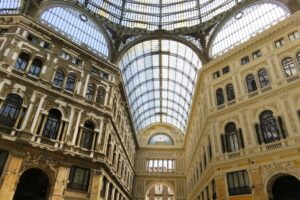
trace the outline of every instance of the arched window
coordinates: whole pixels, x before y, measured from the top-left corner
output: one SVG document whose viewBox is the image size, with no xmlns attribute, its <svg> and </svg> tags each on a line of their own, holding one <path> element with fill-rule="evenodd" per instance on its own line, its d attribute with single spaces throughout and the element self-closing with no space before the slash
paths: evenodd
<svg viewBox="0 0 300 200">
<path fill-rule="evenodd" d="M 238 131 L 237 131 L 235 123 L 231 122 L 225 126 L 225 137 L 227 149 L 228 152 L 233 152 L 239 150 L 240 148 L 238 136 Z"/>
<path fill-rule="evenodd" d="M 96 102 L 102 105 L 104 105 L 105 98 L 106 92 L 105 88 L 101 87 L 99 87 L 97 93 Z"/>
<path fill-rule="evenodd" d="M 224 89 L 220 88 L 216 90 L 216 95 L 217 105 L 221 105 L 224 104 L 224 97 L 223 90 Z"/>
<path fill-rule="evenodd" d="M 156 134 L 150 137 L 150 138 L 148 142 L 149 145 L 174 145 L 174 141 L 173 140 L 169 135 L 163 133 L 159 133 L 157 134 Z"/>
<path fill-rule="evenodd" d="M 19 56 L 15 64 L 14 68 L 17 70 L 21 71 L 25 71 L 26 68 L 29 61 L 30 56 L 27 54 L 22 52 Z"/>
<path fill-rule="evenodd" d="M 261 88 L 263 88 L 269 85 L 270 83 L 270 82 L 267 71 L 265 70 L 267 69 L 262 69 L 258 71 L 258 75 L 259 81 Z"/>
<path fill-rule="evenodd" d="M 1 0 L 0 3 L 0 14 L 18 14 L 20 11 L 23 4 L 23 1 L 25 0 Z"/>
<path fill-rule="evenodd" d="M 60 69 L 58 69 L 55 74 L 54 80 L 53 81 L 53 85 L 57 87 L 60 87 L 60 89 L 63 85 L 65 75 L 63 71 Z"/>
<path fill-rule="evenodd" d="M 286 18 L 290 13 L 288 9 L 284 4 L 274 1 L 274 3 L 270 2 L 266 3 L 255 3 L 240 10 L 233 14 L 227 21 L 219 30 L 213 38 L 212 43 L 210 49 L 210 56 L 215 57 L 244 42 L 262 31 L 267 29 L 278 22 Z"/>
<path fill-rule="evenodd" d="M 105 197 L 107 185 L 108 181 L 106 177 L 104 176 L 103 176 L 101 189 L 100 194 L 100 196 L 104 198 Z"/>
<path fill-rule="evenodd" d="M 300 53 L 299 51 L 296 55 L 297 60 L 299 65 L 300 65 Z"/>
<path fill-rule="evenodd" d="M 34 76 L 38 77 L 41 71 L 43 63 L 42 62 L 42 61 L 36 58 L 37 59 L 34 59 L 30 68 L 29 73 L 30 74 Z"/>
<path fill-rule="evenodd" d="M 95 127 L 93 123 L 89 121 L 85 122 L 83 129 L 81 138 L 80 145 L 82 148 L 91 149 L 94 135 L 94 129 Z"/>
<path fill-rule="evenodd" d="M 294 62 L 292 58 L 291 57 L 287 57 L 282 60 L 282 65 L 284 72 L 287 78 L 288 77 L 295 75 L 297 72 L 297 70 Z"/>
<path fill-rule="evenodd" d="M 228 84 L 226 87 L 226 92 L 228 101 L 231 101 L 235 99 L 235 94 L 234 89 L 232 84 Z"/>
<path fill-rule="evenodd" d="M 273 112 L 269 110 L 265 110 L 267 111 L 263 111 L 260 115 L 260 123 L 261 129 L 265 143 L 269 143 L 275 141 L 280 140 L 280 133 L 278 128 L 277 125 L 275 117 L 273 116 Z"/>
<path fill-rule="evenodd" d="M 51 109 L 49 112 L 46 123 L 45 124 L 42 135 L 45 137 L 52 139 L 56 139 L 58 134 L 59 129 L 61 122 L 61 120 L 62 116 L 60 111 L 56 109 Z"/>
<path fill-rule="evenodd" d="M 253 74 L 249 74 L 246 78 L 246 81 L 248 92 L 252 92 L 257 90 L 257 86 L 254 75 Z"/>
<path fill-rule="evenodd" d="M 11 94 L 7 96 L 0 110 L 0 124 L 8 127 L 12 127 L 15 125 L 17 117 L 21 109 L 22 103 L 23 101 L 21 97 L 17 95 Z"/>
<path fill-rule="evenodd" d="M 76 78 L 75 74 L 71 73 L 70 73 L 67 78 L 66 82 L 65 87 L 66 90 L 72 92 L 74 91 Z"/>
<path fill-rule="evenodd" d="M 112 141 L 111 136 L 110 134 L 107 142 L 106 155 L 108 158 L 112 152 L 111 153 L 112 149 L 112 145 L 111 143 Z"/>
<path fill-rule="evenodd" d="M 86 95 L 86 99 L 92 101 L 94 96 L 95 90 L 95 85 L 93 83 L 89 83 L 87 88 Z"/>
<path fill-rule="evenodd" d="M 70 39 L 78 45 L 84 46 L 91 50 L 91 51 L 101 55 L 106 58 L 108 58 L 109 54 L 108 44 L 104 35 L 97 24 L 93 21 L 86 15 L 80 11 L 74 8 L 63 5 L 65 6 L 53 7 L 47 9 L 47 10 L 43 11 L 40 17 L 42 23 L 46 24 L 54 30 L 60 33 Z"/>
</svg>

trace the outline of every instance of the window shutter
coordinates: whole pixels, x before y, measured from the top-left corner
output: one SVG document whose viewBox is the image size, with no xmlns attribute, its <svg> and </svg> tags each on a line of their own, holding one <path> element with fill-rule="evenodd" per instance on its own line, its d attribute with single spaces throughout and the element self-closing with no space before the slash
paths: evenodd
<svg viewBox="0 0 300 200">
<path fill-rule="evenodd" d="M 284 126 L 282 118 L 279 116 L 278 115 L 278 120 L 280 128 L 281 133 L 284 139 L 288 136 L 287 135 L 284 129 Z"/>
<path fill-rule="evenodd" d="M 263 144 L 262 143 L 259 130 L 259 126 L 258 123 L 255 123 L 255 127 L 257 138 L 259 145 Z"/>
<path fill-rule="evenodd" d="M 245 149 L 244 148 L 244 142 L 243 137 L 242 130 L 240 127 L 239 131 L 238 135 L 239 133 L 239 141 L 241 145 L 241 148 Z"/>
<path fill-rule="evenodd" d="M 224 134 L 221 134 L 221 138 L 222 148 L 222 152 L 225 153 L 226 151 L 226 147 Z"/>
</svg>

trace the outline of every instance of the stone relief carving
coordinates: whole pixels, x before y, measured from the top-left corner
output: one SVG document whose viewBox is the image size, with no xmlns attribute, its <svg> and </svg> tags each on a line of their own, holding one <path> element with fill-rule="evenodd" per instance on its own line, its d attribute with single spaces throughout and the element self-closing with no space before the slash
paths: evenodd
<svg viewBox="0 0 300 200">
<path fill-rule="evenodd" d="M 27 152 L 22 164 L 21 171 L 23 171 L 26 169 L 34 167 L 37 167 L 45 169 L 49 169 L 56 174 L 57 174 L 58 166 L 58 162 L 54 160 L 53 159 L 53 158 L 45 154 L 32 154 L 29 152 Z"/>
</svg>

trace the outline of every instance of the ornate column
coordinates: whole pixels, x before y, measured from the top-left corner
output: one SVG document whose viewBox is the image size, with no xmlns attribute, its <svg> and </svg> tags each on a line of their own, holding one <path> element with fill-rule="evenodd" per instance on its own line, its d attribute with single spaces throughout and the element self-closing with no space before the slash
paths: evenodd
<svg viewBox="0 0 300 200">
<path fill-rule="evenodd" d="M 3 178 L 3 183 L 1 188 L 0 189 L 0 198 L 5 196 L 5 200 L 12 200 L 16 190 L 19 178 L 19 174 L 21 167 L 23 159 L 12 155 L 11 159 L 10 160 L 8 165 L 7 170 L 4 177 Z"/>
<path fill-rule="evenodd" d="M 24 117 L 24 119 L 23 123 L 21 127 L 21 130 L 25 129 L 27 126 L 29 118 L 32 112 L 33 107 L 36 100 L 36 94 L 34 91 L 30 99 L 30 103 L 27 111 Z"/>
<path fill-rule="evenodd" d="M 30 132 L 33 133 L 34 133 L 35 125 L 36 127 L 39 116 L 40 112 L 41 112 L 42 106 L 44 102 L 46 96 L 42 96 L 40 100 L 39 104 L 36 110 L 36 112 L 34 118 L 32 122 L 32 127 L 31 125 Z"/>
<path fill-rule="evenodd" d="M 81 117 L 82 111 L 81 109 L 78 114 L 77 119 L 75 126 L 74 132 L 72 140 L 72 145 L 76 145 L 75 142 L 76 144 L 77 134 L 78 136 L 78 131 L 80 124 Z"/>
</svg>

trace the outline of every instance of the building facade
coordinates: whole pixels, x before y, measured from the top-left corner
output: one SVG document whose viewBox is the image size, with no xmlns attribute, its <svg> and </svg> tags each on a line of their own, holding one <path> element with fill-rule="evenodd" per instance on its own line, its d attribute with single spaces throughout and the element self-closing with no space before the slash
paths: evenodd
<svg viewBox="0 0 300 200">
<path fill-rule="evenodd" d="M 203 3 L 191 0 L 186 12 L 193 13 L 192 3 L 196 3 L 200 13 L 201 23 L 197 25 L 191 19 L 165 21 L 164 14 L 175 14 L 166 11 L 185 7 L 178 2 L 160 3 L 117 1 L 43 1 L 0 1 L 0 199 L 7 200 L 126 200 L 239 200 L 259 200 L 296 199 L 300 198 L 300 88 L 300 3 L 292 0 L 235 0 L 226 2 L 214 1 Z M 152 17 L 159 13 L 160 20 L 147 21 L 146 12 Z M 136 8 L 136 15 L 131 15 Z M 161 8 L 159 12 L 153 8 Z"/>
</svg>

